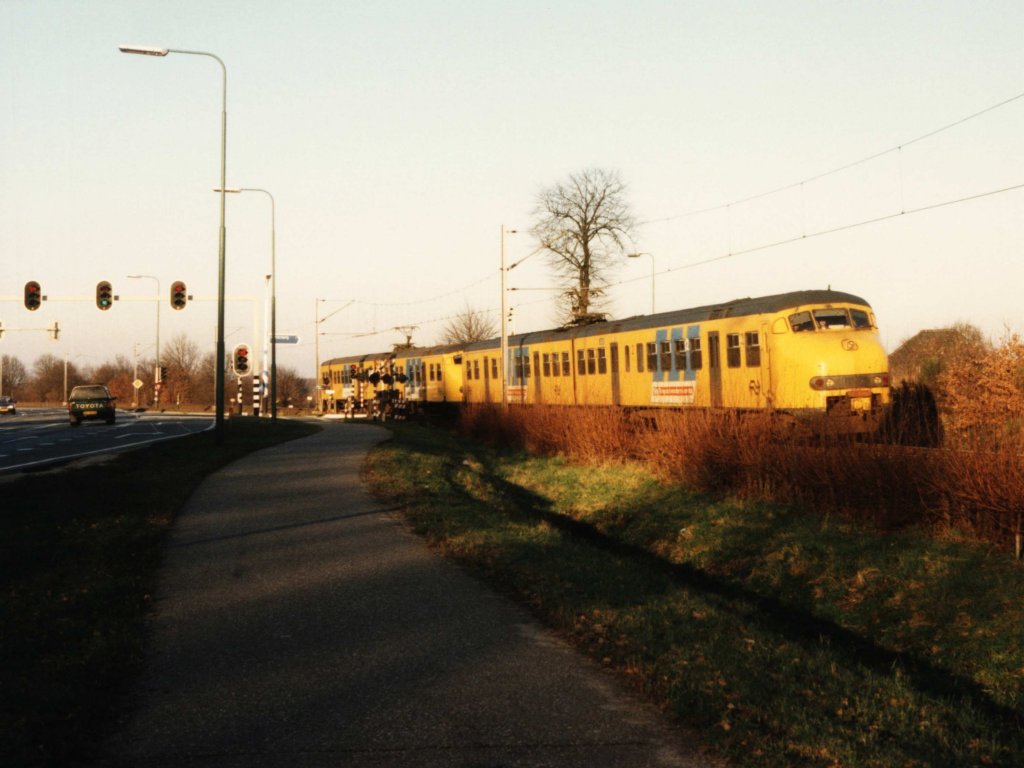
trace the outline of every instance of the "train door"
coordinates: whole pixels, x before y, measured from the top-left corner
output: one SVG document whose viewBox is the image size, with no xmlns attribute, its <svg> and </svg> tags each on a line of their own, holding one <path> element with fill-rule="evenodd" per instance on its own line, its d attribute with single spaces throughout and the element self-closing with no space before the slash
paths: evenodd
<svg viewBox="0 0 1024 768">
<path fill-rule="evenodd" d="M 612 404 L 616 406 L 621 405 L 621 399 L 619 375 L 619 348 L 617 342 L 611 342 L 609 348 L 610 360 L 611 390 Z"/>
<path fill-rule="evenodd" d="M 542 397 L 542 371 L 540 361 L 540 353 L 535 351 L 533 355 L 534 394 L 534 403 L 539 404 L 543 402 Z"/>
<path fill-rule="evenodd" d="M 708 357 L 710 388 L 710 407 L 715 408 L 722 408 L 722 375 L 720 357 L 720 345 L 719 332 L 708 332 Z"/>
</svg>

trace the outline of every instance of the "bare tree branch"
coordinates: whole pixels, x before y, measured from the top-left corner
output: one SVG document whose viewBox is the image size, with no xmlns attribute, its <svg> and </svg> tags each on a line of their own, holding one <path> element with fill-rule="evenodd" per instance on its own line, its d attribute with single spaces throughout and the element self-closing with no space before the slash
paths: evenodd
<svg viewBox="0 0 1024 768">
<path fill-rule="evenodd" d="M 564 286 L 568 320 L 575 322 L 583 321 L 593 315 L 593 307 L 602 297 L 607 274 L 614 264 L 615 257 L 624 253 L 623 238 L 630 238 L 635 223 L 625 199 L 626 188 L 617 172 L 600 169 L 589 169 L 570 175 L 569 179 L 544 190 L 539 194 L 534 214 L 538 219 L 531 232 L 549 253 L 551 266 Z"/>
</svg>

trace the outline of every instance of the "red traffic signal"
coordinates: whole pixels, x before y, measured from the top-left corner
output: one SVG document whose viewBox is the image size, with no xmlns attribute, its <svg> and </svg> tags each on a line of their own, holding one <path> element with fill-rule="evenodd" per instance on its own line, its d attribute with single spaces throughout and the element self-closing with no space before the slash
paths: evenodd
<svg viewBox="0 0 1024 768">
<path fill-rule="evenodd" d="M 235 347 L 233 358 L 233 364 L 234 372 L 239 376 L 247 375 L 250 371 L 249 349 L 247 345 L 242 344 Z"/>
<path fill-rule="evenodd" d="M 113 303 L 114 298 L 112 292 L 112 287 L 110 281 L 100 281 L 96 287 L 96 304 L 99 309 L 105 311 L 110 309 Z"/>
<path fill-rule="evenodd" d="M 179 281 L 174 281 L 171 286 L 170 293 L 170 302 L 173 309 L 180 310 L 185 308 L 188 298 L 185 282 Z"/>
<path fill-rule="evenodd" d="M 24 291 L 24 304 L 27 309 L 31 311 L 35 311 L 40 307 L 42 299 L 40 283 L 34 281 L 30 281 L 25 284 Z"/>
</svg>

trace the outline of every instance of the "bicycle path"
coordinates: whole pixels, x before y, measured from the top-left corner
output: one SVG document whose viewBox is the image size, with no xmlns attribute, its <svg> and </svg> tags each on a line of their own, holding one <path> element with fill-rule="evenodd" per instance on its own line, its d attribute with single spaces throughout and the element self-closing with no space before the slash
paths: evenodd
<svg viewBox="0 0 1024 768">
<path fill-rule="evenodd" d="M 694 767 L 712 764 L 652 707 L 621 691 L 612 675 L 578 654 L 538 624 L 526 612 L 432 552 L 362 488 L 358 475 L 367 450 L 388 436 L 385 430 L 364 424 L 329 424 L 317 435 L 256 453 L 208 477 L 186 505 L 173 531 L 161 569 L 151 625 L 151 648 L 122 729 L 109 742 L 101 766 L 235 768 L 381 766 L 399 768 Z"/>
</svg>

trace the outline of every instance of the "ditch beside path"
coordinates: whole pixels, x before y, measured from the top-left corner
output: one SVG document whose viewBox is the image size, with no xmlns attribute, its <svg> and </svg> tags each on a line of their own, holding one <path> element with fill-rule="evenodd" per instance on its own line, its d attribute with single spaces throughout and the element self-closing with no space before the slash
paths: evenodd
<svg viewBox="0 0 1024 768">
<path fill-rule="evenodd" d="M 367 451 L 388 433 L 372 425 L 327 423 L 319 434 L 256 453 L 208 477 L 186 505 L 169 540 L 160 574 L 144 673 L 128 703 L 123 730 L 108 742 L 102 766 L 237 768 L 367 766 L 404 768 L 548 766 L 584 768 L 710 765 L 654 708 L 621 691 L 614 677 L 566 646 L 518 607 L 430 551 L 362 489 L 358 474 Z"/>
</svg>

